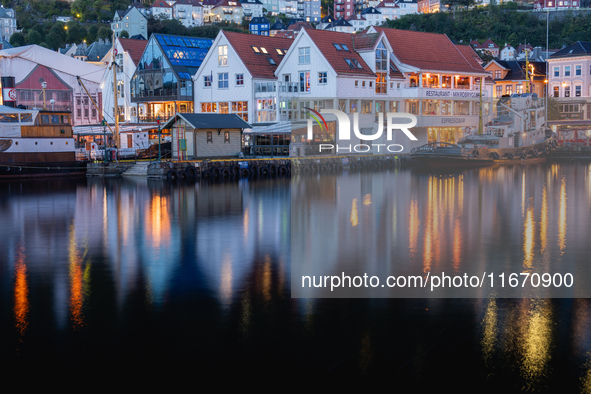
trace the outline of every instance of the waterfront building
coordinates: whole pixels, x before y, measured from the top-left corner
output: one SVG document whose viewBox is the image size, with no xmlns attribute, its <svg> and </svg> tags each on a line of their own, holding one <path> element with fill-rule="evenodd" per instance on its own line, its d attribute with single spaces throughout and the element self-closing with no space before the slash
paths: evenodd
<svg viewBox="0 0 591 394">
<path fill-rule="evenodd" d="M 559 120 L 548 121 L 553 129 L 563 134 L 576 132 L 591 137 L 591 41 L 579 41 L 551 55 L 548 60 L 549 94 L 559 102 Z"/>
<path fill-rule="evenodd" d="M 72 126 L 98 124 L 102 118 L 102 92 L 100 85 L 105 69 L 87 62 L 82 62 L 72 57 L 35 45 L 0 50 L 0 74 L 4 76 L 15 76 L 17 95 L 17 105 L 22 105 L 28 109 L 37 108 L 43 108 L 43 84 L 45 84 L 45 104 L 47 109 L 53 109 L 57 111 L 71 111 Z M 76 79 L 78 75 L 90 93 L 90 98 Z M 91 98 L 98 105 L 98 109 L 91 103 Z"/>
<path fill-rule="evenodd" d="M 140 121 L 153 121 L 158 117 L 164 120 L 169 118 L 178 112 L 193 112 L 193 83 L 192 78 L 200 67 L 210 48 L 213 40 L 195 37 L 186 37 L 153 33 L 148 42 L 131 80 L 131 101 L 137 109 Z"/>
<path fill-rule="evenodd" d="M 352 16 L 356 14 L 361 12 L 368 4 L 363 0 L 335 0 L 334 4 L 333 13 L 336 20 L 342 18 L 347 19 Z"/>
<path fill-rule="evenodd" d="M 401 7 L 397 4 L 395 0 L 384 0 L 374 7 L 379 10 L 383 17 L 384 22 L 389 19 L 390 20 L 394 20 L 399 18 L 403 13 Z M 406 13 L 406 8 L 405 11 Z"/>
<path fill-rule="evenodd" d="M 134 74 L 137 66 L 148 42 L 147 40 L 143 40 L 125 39 L 119 37 L 115 39 L 115 48 L 117 52 L 115 57 L 115 61 L 118 66 L 117 71 L 117 99 L 119 122 L 139 122 L 138 113 L 138 109 L 139 105 L 132 105 L 131 98 L 131 78 Z M 114 123 L 114 102 L 113 73 L 112 68 L 108 67 L 105 71 L 103 78 L 100 85 L 103 93 L 105 119 L 110 123 Z M 110 50 L 103 60 L 109 65 L 112 61 L 113 51 Z"/>
<path fill-rule="evenodd" d="M 136 2 L 126 10 L 116 10 L 111 24 L 111 28 L 115 34 L 118 38 L 124 30 L 129 34 L 129 37 L 140 35 L 147 40 L 148 36 L 147 21 L 146 14 L 146 10 L 141 3 Z"/>
<path fill-rule="evenodd" d="M 173 11 L 172 7 L 167 1 L 161 0 L 155 0 L 150 8 L 150 12 L 152 16 L 156 18 L 159 17 L 165 18 L 172 19 Z"/>
<path fill-rule="evenodd" d="M 396 4 L 400 7 L 399 12 L 400 10 L 400 15 L 415 14 L 419 13 L 418 6 L 418 0 L 398 0 Z"/>
<path fill-rule="evenodd" d="M 264 136 L 270 128 L 277 133 L 278 113 L 277 105 L 278 95 L 278 78 L 275 71 L 287 53 L 293 41 L 289 39 L 254 35 L 234 32 L 220 31 L 204 61 L 194 77 L 195 113 L 205 113 L 236 114 L 253 126 L 249 133 Z M 283 133 L 287 138 L 275 141 L 286 149 L 275 152 L 286 156 L 289 143 L 288 126 Z M 287 81 L 282 78 L 281 82 L 295 90 L 298 81 Z M 252 154 L 257 154 L 254 144 Z M 272 144 L 266 147 L 271 150 Z"/>
<path fill-rule="evenodd" d="M 341 17 L 341 18 L 328 25 L 324 30 L 338 32 L 352 33 L 356 31 L 352 24 L 343 17 Z"/>
<path fill-rule="evenodd" d="M 221 0 L 212 8 L 212 12 L 213 16 L 212 22 L 232 22 L 238 24 L 242 23 L 243 11 L 242 4 L 237 0 Z"/>
<path fill-rule="evenodd" d="M 243 16 L 248 19 L 259 17 L 263 17 L 263 3 L 258 0 L 241 0 L 240 2 L 242 6 L 243 10 Z"/>
<path fill-rule="evenodd" d="M 418 3 L 418 9 L 419 13 L 432 13 L 439 12 L 441 8 L 440 0 L 419 0 Z"/>
<path fill-rule="evenodd" d="M 580 0 L 534 0 L 534 10 L 538 11 L 542 11 L 577 10 L 582 6 Z"/>
<path fill-rule="evenodd" d="M 282 81 L 296 81 L 298 85 L 295 90 L 289 91 L 280 86 L 278 101 L 281 121 L 295 122 L 307 119 L 305 108 L 322 109 L 338 109 L 349 114 L 360 113 L 360 122 L 371 120 L 374 127 L 379 112 L 406 112 L 417 116 L 418 123 L 412 130 L 418 141 L 410 141 L 401 133 L 400 141 L 407 151 L 412 147 L 435 141 L 456 142 L 464 135 L 478 130 L 480 109 L 479 101 L 480 93 L 484 96 L 483 114 L 485 123 L 492 114 L 492 80 L 483 78 L 490 76 L 477 61 L 477 56 L 470 46 L 454 45 L 446 35 L 373 27 L 361 34 L 350 34 L 317 30 L 302 30 L 295 40 L 288 53 L 274 73 Z M 306 143 L 304 135 L 292 135 L 292 143 Z M 319 136 L 319 140 L 330 141 L 334 136 Z M 482 77 L 482 91 L 479 82 Z"/>
<path fill-rule="evenodd" d="M 172 160 L 191 160 L 207 158 L 237 158 L 242 151 L 242 136 L 243 130 L 252 127 L 237 114 L 178 113 L 163 124 L 163 129 L 170 129 L 172 142 Z"/>
<path fill-rule="evenodd" d="M 12 34 L 17 31 L 17 27 L 15 11 L 9 8 L 4 8 L 4 6 L 0 6 L 0 41 L 6 41 L 8 42 Z"/>
<path fill-rule="evenodd" d="M 270 24 L 269 20 L 263 17 L 255 17 L 250 20 L 249 27 L 251 34 L 269 36 Z"/>
<path fill-rule="evenodd" d="M 270 35 L 273 36 L 280 32 L 285 31 L 287 30 L 287 26 L 286 26 L 279 20 L 277 20 L 270 28 Z"/>
<path fill-rule="evenodd" d="M 491 73 L 495 85 L 493 97 L 498 98 L 504 95 L 520 94 L 528 92 L 535 93 L 540 97 L 546 97 L 546 62 L 529 62 L 529 68 L 526 79 L 526 62 L 513 60 L 506 61 L 498 60 L 492 60 L 483 69 Z"/>
<path fill-rule="evenodd" d="M 476 40 L 471 41 L 470 44 L 476 52 L 487 52 L 494 57 L 497 58 L 499 57 L 500 50 L 499 46 L 495 43 L 489 38 L 481 44 Z"/>
</svg>

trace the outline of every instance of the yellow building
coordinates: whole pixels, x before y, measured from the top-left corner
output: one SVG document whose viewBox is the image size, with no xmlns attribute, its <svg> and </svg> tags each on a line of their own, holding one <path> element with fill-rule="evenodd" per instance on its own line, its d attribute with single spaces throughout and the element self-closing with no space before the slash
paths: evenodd
<svg viewBox="0 0 591 394">
<path fill-rule="evenodd" d="M 512 60 L 508 61 L 492 60 L 485 66 L 485 70 L 490 72 L 495 84 L 493 94 L 495 98 L 516 93 L 535 93 L 540 97 L 545 97 L 547 81 L 546 74 L 546 62 L 529 62 L 529 69 L 526 76 L 526 62 Z"/>
</svg>

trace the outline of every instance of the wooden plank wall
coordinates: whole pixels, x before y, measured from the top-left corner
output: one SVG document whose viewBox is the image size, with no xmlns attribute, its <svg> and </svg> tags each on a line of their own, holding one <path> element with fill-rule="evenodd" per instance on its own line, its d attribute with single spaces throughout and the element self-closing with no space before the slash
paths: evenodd
<svg viewBox="0 0 591 394">
<path fill-rule="evenodd" d="M 73 138 L 73 131 L 71 125 L 55 125 L 53 126 L 23 126 L 21 129 L 21 136 L 24 137 L 49 138 Z M 61 130 L 64 130 L 64 133 L 61 133 Z"/>
</svg>

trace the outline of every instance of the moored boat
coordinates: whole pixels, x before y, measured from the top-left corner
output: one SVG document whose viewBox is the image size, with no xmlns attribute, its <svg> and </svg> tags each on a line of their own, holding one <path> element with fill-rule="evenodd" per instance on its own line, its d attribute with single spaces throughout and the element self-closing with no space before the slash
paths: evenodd
<svg viewBox="0 0 591 394">
<path fill-rule="evenodd" d="M 445 142 L 432 142 L 413 149 L 410 156 L 418 165 L 441 166 L 481 166 L 497 164 L 512 164 L 536 161 L 544 161 L 558 145 L 556 137 L 552 131 L 546 128 L 545 117 L 545 108 L 535 94 L 515 94 L 509 98 L 504 96 L 497 104 L 497 117 L 486 124 L 486 128 L 482 134 L 468 135 L 463 138 L 456 144 Z"/>
<path fill-rule="evenodd" d="M 65 176 L 84 175 L 86 171 L 86 161 L 76 161 L 75 141 L 70 120 L 70 113 L 66 111 L 29 110 L 0 105 L 0 179 L 53 176 Z"/>
</svg>

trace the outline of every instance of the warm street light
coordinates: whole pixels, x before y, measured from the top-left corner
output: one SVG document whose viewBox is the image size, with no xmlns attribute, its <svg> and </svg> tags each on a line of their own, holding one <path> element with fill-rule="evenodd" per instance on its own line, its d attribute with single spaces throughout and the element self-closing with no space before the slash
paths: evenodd
<svg viewBox="0 0 591 394">
<path fill-rule="evenodd" d="M 158 147 L 158 161 L 161 162 L 161 129 L 160 125 L 161 119 L 159 114 L 156 120 L 156 121 L 158 125 L 158 136 L 159 140 Z"/>
</svg>

